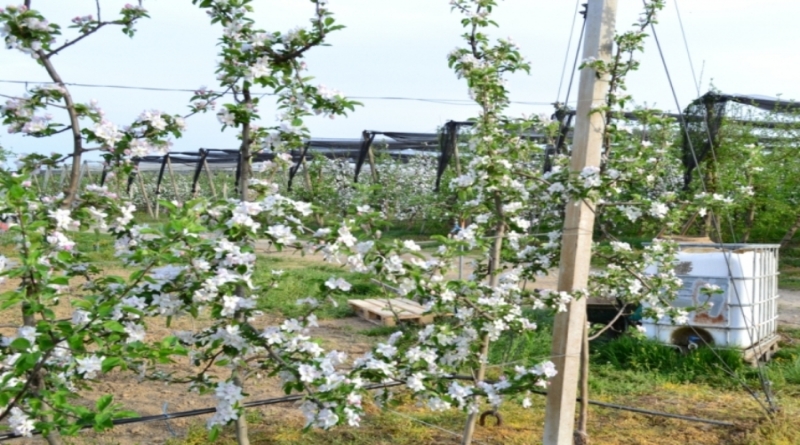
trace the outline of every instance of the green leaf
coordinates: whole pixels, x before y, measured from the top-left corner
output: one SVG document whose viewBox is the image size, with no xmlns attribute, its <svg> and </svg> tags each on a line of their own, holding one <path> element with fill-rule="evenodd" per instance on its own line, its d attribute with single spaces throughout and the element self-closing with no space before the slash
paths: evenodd
<svg viewBox="0 0 800 445">
<path fill-rule="evenodd" d="M 110 357 L 104 359 L 101 365 L 102 372 L 105 373 L 122 364 L 122 359 L 118 357 Z"/>
<path fill-rule="evenodd" d="M 27 351 L 31 347 L 31 343 L 27 339 L 23 338 L 18 338 L 11 342 L 9 346 L 11 349 L 22 352 Z"/>
<path fill-rule="evenodd" d="M 109 394 L 107 394 L 102 396 L 97 400 L 96 405 L 96 410 L 99 411 L 104 411 L 111 404 L 113 400 L 113 396 Z"/>
<path fill-rule="evenodd" d="M 125 329 L 123 325 L 117 321 L 113 320 L 110 320 L 103 323 L 103 327 L 108 330 L 113 332 L 124 333 Z"/>
<path fill-rule="evenodd" d="M 121 418 L 131 418 L 140 417 L 138 413 L 134 411 L 130 410 L 121 410 L 119 411 L 115 411 L 114 414 L 114 418 L 118 419 Z"/>
<path fill-rule="evenodd" d="M 95 429 L 98 430 L 107 429 L 113 427 L 112 417 L 111 413 L 105 412 L 99 414 L 95 416 Z"/>
</svg>

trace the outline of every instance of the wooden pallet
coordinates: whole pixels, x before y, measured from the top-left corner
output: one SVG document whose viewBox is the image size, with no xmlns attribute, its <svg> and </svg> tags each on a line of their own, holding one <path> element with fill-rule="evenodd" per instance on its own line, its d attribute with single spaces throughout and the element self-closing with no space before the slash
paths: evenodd
<svg viewBox="0 0 800 445">
<path fill-rule="evenodd" d="M 780 335 L 774 335 L 765 339 L 764 339 L 757 344 L 743 351 L 743 359 L 751 365 L 753 366 L 757 366 L 759 361 L 768 362 L 779 348 Z"/>
<path fill-rule="evenodd" d="M 376 324 L 386 326 L 395 326 L 397 322 L 408 321 L 424 325 L 432 323 L 434 319 L 433 314 L 423 314 L 424 308 L 419 304 L 409 299 L 394 298 L 396 299 L 377 299 L 355 300 L 348 300 L 348 304 L 352 307 L 359 317 Z"/>
</svg>

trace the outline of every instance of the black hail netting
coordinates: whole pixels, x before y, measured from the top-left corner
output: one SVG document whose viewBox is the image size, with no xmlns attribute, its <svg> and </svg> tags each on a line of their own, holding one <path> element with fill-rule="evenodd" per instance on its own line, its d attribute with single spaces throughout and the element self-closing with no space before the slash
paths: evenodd
<svg viewBox="0 0 800 445">
<path fill-rule="evenodd" d="M 682 160 L 684 167 L 684 189 L 688 190 L 692 179 L 693 171 L 719 143 L 718 137 L 725 111 L 727 101 L 719 101 L 713 96 L 707 94 L 693 101 L 684 111 L 685 127 L 682 137 Z"/>
<path fill-rule="evenodd" d="M 365 131 L 362 139 L 326 138 L 308 140 L 302 150 L 292 150 L 288 153 L 291 157 L 292 165 L 289 170 L 288 188 L 291 188 L 293 180 L 305 161 L 310 161 L 317 157 L 323 157 L 336 160 L 346 160 L 355 164 L 357 170 L 353 179 L 357 182 L 359 174 L 367 157 L 370 152 L 406 162 L 411 157 L 422 155 L 436 156 L 439 149 L 439 135 L 434 133 L 385 132 Z M 155 168 L 158 172 L 156 184 L 156 194 L 161 190 L 167 166 L 179 166 L 184 171 L 188 168 L 193 170 L 191 193 L 196 194 L 199 179 L 203 170 L 222 168 L 235 169 L 234 189 L 238 189 L 238 183 L 241 172 L 241 161 L 238 149 L 224 149 L 202 148 L 197 151 L 170 152 L 169 154 L 145 156 L 134 159 L 135 164 L 142 170 L 148 165 Z M 253 156 L 252 162 L 272 161 L 275 157 L 275 152 L 262 152 Z M 135 173 L 127 180 L 127 189 L 129 193 L 136 179 Z M 105 183 L 107 172 L 104 170 L 101 176 L 101 184 Z"/>
<path fill-rule="evenodd" d="M 434 133 L 419 133 L 397 132 L 371 131 L 365 130 L 362 134 L 362 138 L 359 142 L 356 160 L 354 182 L 358 182 L 358 178 L 364 163 L 367 159 L 371 149 L 388 155 L 394 158 L 406 159 L 407 157 L 419 155 L 435 155 L 438 144 L 438 134 Z M 376 141 L 376 136 L 382 136 L 384 138 Z"/>
<path fill-rule="evenodd" d="M 466 122 L 448 121 L 439 136 L 438 144 L 439 148 L 439 159 L 436 178 L 435 191 L 439 191 L 441 180 L 445 170 L 456 154 L 459 141 L 459 132 L 462 127 L 470 127 L 475 124 L 472 122 Z"/>
<path fill-rule="evenodd" d="M 442 178 L 449 165 L 459 163 L 459 153 L 468 155 L 465 135 L 475 123 L 469 122 L 448 121 L 438 133 L 393 132 L 389 131 L 364 131 L 361 138 L 321 138 L 308 140 L 302 149 L 289 151 L 292 165 L 289 170 L 288 185 L 290 189 L 295 176 L 303 166 L 304 162 L 320 157 L 351 162 L 356 169 L 352 180 L 357 183 L 365 162 L 369 161 L 372 169 L 375 155 L 405 161 L 416 156 L 434 156 L 438 159 L 434 190 L 439 191 Z M 720 128 L 725 122 L 727 102 L 736 102 L 769 112 L 797 113 L 800 109 L 800 104 L 763 96 L 729 95 L 710 92 L 691 103 L 682 114 L 686 125 L 682 132 L 682 159 L 684 167 L 684 187 L 688 189 L 695 169 L 712 151 L 719 143 Z M 198 190 L 198 181 L 204 169 L 228 169 L 236 172 L 233 187 L 236 191 L 241 170 L 241 162 L 238 149 L 224 149 L 202 148 L 197 151 L 172 152 L 165 155 L 140 157 L 133 161 L 143 170 L 157 171 L 156 194 L 162 189 L 166 169 L 176 166 L 185 172 L 192 171 L 191 193 L 195 194 Z M 547 171 L 550 157 L 555 153 L 564 153 L 571 142 L 571 132 L 575 117 L 575 110 L 559 109 L 555 116 L 561 123 L 559 133 L 543 153 L 542 167 Z M 739 121 L 760 129 L 769 129 L 785 124 L 765 121 Z M 274 160 L 275 154 L 271 152 L 262 152 L 254 156 L 252 161 L 259 162 Z M 531 132 L 522 136 L 545 143 L 545 136 Z M 136 177 L 128 177 L 128 192 L 134 184 Z M 624 119 L 636 120 L 634 113 L 624 113 Z M 106 170 L 101 173 L 101 183 L 105 182 Z M 677 119 L 680 115 L 666 114 Z M 373 176 L 380 173 L 372 170 Z"/>
<path fill-rule="evenodd" d="M 713 92 L 709 92 L 692 102 L 683 113 L 685 126 L 682 136 L 682 159 L 684 167 L 684 189 L 688 190 L 692 180 L 693 172 L 713 150 L 719 146 L 720 129 L 725 120 L 726 108 L 729 101 L 754 107 L 767 112 L 782 113 L 797 113 L 800 109 L 800 103 L 784 101 L 777 98 L 755 95 L 730 95 Z M 760 128 L 774 128 L 778 123 L 766 121 L 739 121 Z"/>
</svg>

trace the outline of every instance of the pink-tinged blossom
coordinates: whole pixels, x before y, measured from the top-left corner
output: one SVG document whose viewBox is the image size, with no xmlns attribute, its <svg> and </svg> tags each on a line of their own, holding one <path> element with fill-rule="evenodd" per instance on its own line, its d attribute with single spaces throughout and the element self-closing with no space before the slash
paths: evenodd
<svg viewBox="0 0 800 445">
<path fill-rule="evenodd" d="M 94 135 L 108 146 L 113 147 L 122 139 L 123 135 L 115 124 L 106 120 L 103 120 L 94 126 Z"/>
</svg>

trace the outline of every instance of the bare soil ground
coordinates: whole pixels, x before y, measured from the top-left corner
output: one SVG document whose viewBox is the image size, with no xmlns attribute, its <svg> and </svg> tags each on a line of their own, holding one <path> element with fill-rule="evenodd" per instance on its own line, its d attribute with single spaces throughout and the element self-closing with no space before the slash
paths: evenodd
<svg viewBox="0 0 800 445">
<path fill-rule="evenodd" d="M 779 292 L 780 297 L 778 301 L 779 303 L 779 324 L 796 329 L 800 329 L 800 291 L 794 290 L 785 290 L 781 289 Z"/>
<path fill-rule="evenodd" d="M 109 393 L 115 395 L 115 400 L 143 416 L 211 407 L 214 403 L 212 396 L 201 396 L 187 391 L 187 385 L 169 385 L 148 381 L 139 381 L 136 376 L 125 372 L 113 372 L 101 376 L 94 385 L 94 390 L 87 395 L 87 403 L 102 394 Z M 66 439 L 68 443 L 78 445 L 121 445 L 160 444 L 172 437 L 184 437 L 189 427 L 205 420 L 207 416 L 125 425 L 105 433 L 83 432 L 77 437 Z M 375 325 L 355 317 L 320 321 L 320 327 L 311 331 L 312 337 L 320 339 L 326 348 L 347 352 L 350 357 L 358 356 L 367 351 L 375 340 L 362 333 Z M 780 308 L 780 324 L 800 328 L 800 291 L 781 291 Z M 201 326 L 204 319 L 194 320 L 188 317 L 180 317 L 172 321 L 172 326 L 168 328 L 163 320 L 152 320 L 148 333 L 151 339 L 163 338 L 177 331 L 190 329 Z M 248 395 L 246 401 L 261 400 L 284 395 L 275 379 L 262 378 L 248 381 L 246 388 Z M 280 422 L 282 418 L 289 423 L 296 423 L 301 416 L 294 404 L 257 408 L 263 419 L 269 419 L 269 423 Z M 317 255 L 299 256 L 285 253 L 267 252 L 261 254 L 276 255 L 288 261 L 286 267 L 301 267 L 323 260 Z M 556 289 L 557 276 L 556 271 L 536 282 L 535 287 Z M 176 371 L 188 371 L 191 367 L 187 360 L 180 360 L 165 366 L 165 370 Z M 16 313 L 5 311 L 0 313 L 2 324 L 17 324 L 21 317 Z M 19 445 L 37 445 L 47 443 L 40 438 L 16 440 Z M 62 302 L 57 311 L 60 316 L 69 317 L 72 311 L 67 302 Z M 463 273 L 466 278 L 471 272 L 470 261 L 465 261 Z M 126 274 L 125 270 L 108 270 L 113 274 Z M 453 270 L 447 278 L 454 278 L 459 273 Z M 5 283 L 0 290 L 5 290 L 14 283 Z M 9 329 L 0 328 L 0 333 L 10 334 Z M 265 317 L 262 323 L 266 325 L 272 321 Z"/>
</svg>

